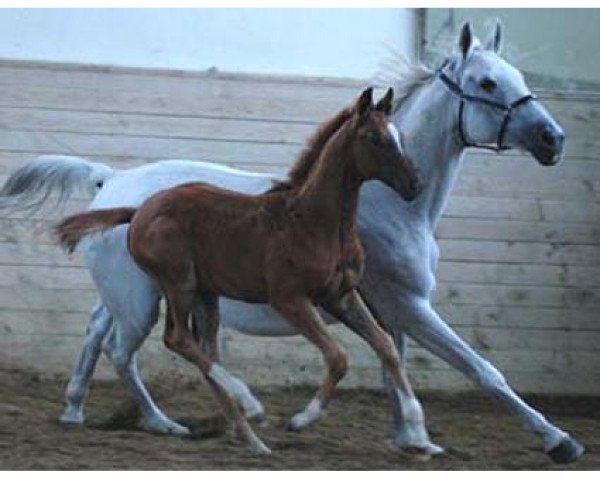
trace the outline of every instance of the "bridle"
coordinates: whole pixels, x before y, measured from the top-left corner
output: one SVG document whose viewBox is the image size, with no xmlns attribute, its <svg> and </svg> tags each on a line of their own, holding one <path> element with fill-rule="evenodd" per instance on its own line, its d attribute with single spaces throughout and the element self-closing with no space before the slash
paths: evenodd
<svg viewBox="0 0 600 480">
<path fill-rule="evenodd" d="M 510 149 L 511 147 L 503 145 L 504 137 L 509 123 L 516 109 L 520 106 L 533 100 L 537 100 L 537 98 L 532 92 L 526 95 L 509 104 L 505 104 L 482 97 L 465 93 L 460 86 L 446 74 L 443 70 L 450 60 L 446 59 L 442 65 L 437 71 L 436 76 L 443 82 L 450 92 L 457 96 L 460 100 L 458 114 L 458 126 L 460 138 L 463 144 L 467 147 L 473 147 L 491 150 L 496 152 Z M 470 142 L 468 139 L 465 131 L 463 117 L 464 107 L 467 102 L 475 102 L 484 104 L 493 108 L 499 109 L 504 112 L 504 117 L 501 123 L 497 138 L 496 146 Z"/>
</svg>

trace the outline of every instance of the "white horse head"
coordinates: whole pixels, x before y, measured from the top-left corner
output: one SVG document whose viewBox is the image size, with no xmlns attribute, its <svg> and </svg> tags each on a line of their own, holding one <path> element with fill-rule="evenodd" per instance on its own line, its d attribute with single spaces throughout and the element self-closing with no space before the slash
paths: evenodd
<svg viewBox="0 0 600 480">
<path fill-rule="evenodd" d="M 488 39 L 483 44 L 473 35 L 470 23 L 466 22 L 462 28 L 458 40 L 458 50 L 444 67 L 443 71 L 454 85 L 459 87 L 454 93 L 463 96 L 464 105 L 459 126 L 463 130 L 464 140 L 469 144 L 521 149 L 530 153 L 543 165 L 554 165 L 561 159 L 564 147 L 564 132 L 543 106 L 533 97 L 520 72 L 499 56 L 502 39 L 502 29 L 499 21 L 493 28 Z"/>
</svg>

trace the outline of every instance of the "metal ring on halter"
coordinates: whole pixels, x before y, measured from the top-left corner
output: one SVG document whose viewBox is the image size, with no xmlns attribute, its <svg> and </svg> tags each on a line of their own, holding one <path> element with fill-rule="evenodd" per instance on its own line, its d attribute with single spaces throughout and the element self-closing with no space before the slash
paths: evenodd
<svg viewBox="0 0 600 480">
<path fill-rule="evenodd" d="M 503 151 L 511 148 L 503 145 L 504 136 L 514 112 L 518 107 L 532 100 L 538 100 L 534 94 L 530 93 L 507 105 L 486 98 L 468 94 L 463 91 L 461 87 L 446 74 L 442 70 L 449 62 L 448 58 L 437 71 L 437 75 L 450 91 L 460 99 L 458 112 L 459 120 L 459 136 L 464 145 L 468 147 L 473 147 L 486 149 L 494 151 Z M 497 139 L 496 146 L 484 144 L 475 143 L 468 141 L 464 126 L 463 118 L 464 106 L 468 101 L 473 102 L 482 103 L 493 108 L 500 109 L 506 113 L 501 123 Z"/>
</svg>

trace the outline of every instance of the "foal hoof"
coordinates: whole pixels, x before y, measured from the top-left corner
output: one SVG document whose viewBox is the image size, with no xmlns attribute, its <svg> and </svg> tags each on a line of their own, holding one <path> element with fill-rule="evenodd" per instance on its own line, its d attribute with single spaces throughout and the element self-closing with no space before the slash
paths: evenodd
<svg viewBox="0 0 600 480">
<path fill-rule="evenodd" d="M 565 464 L 573 462 L 579 458 L 585 451 L 584 447 L 580 443 L 568 436 L 556 446 L 547 452 L 548 456 L 556 463 L 561 464 Z"/>
</svg>

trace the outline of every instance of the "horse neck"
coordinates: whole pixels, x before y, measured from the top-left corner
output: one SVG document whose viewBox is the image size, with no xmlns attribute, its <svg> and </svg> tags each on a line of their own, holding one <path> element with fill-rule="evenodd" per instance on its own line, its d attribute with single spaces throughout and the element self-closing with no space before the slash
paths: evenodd
<svg viewBox="0 0 600 480">
<path fill-rule="evenodd" d="M 435 228 L 444 210 L 460 169 L 464 147 L 458 137 L 458 118 L 456 98 L 446 89 L 440 81 L 434 80 L 429 84 L 420 88 L 408 99 L 394 115 L 394 121 L 404 134 L 405 148 L 409 156 L 417 162 L 426 184 L 426 188 L 420 196 L 410 204 L 409 208 L 420 220 L 427 222 L 431 229 Z"/>
<path fill-rule="evenodd" d="M 355 163 L 351 157 L 349 139 L 344 127 L 326 144 L 317 163 L 313 168 L 306 181 L 300 188 L 295 196 L 295 208 L 303 217 L 316 220 L 314 226 L 322 229 L 324 234 L 329 235 L 337 234 L 342 242 L 346 239 L 351 232 L 356 231 L 356 216 L 360 186 L 362 181 L 355 167 Z"/>
</svg>

